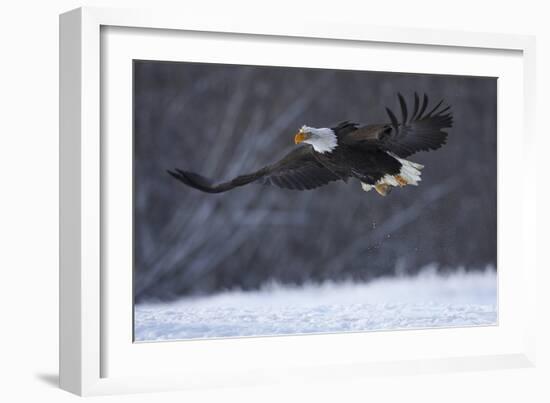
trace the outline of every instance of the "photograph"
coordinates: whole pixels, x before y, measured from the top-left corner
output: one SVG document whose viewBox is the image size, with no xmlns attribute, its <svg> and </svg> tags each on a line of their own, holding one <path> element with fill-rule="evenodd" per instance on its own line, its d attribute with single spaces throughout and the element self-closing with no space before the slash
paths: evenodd
<svg viewBox="0 0 550 403">
<path fill-rule="evenodd" d="M 223 64 L 133 59 L 133 334 L 135 342 L 356 332 L 483 326 L 498 325 L 497 269 L 497 77 L 299 67 Z"/>
</svg>

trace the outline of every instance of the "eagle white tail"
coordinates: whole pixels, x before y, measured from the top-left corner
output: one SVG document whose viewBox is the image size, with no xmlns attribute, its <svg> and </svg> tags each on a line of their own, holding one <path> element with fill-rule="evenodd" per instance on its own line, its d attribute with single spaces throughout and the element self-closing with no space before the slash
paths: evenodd
<svg viewBox="0 0 550 403">
<path fill-rule="evenodd" d="M 402 164 L 399 174 L 393 175 L 386 174 L 373 185 L 367 184 L 362 182 L 361 184 L 363 191 L 369 191 L 375 188 L 379 194 L 384 196 L 388 194 L 392 187 L 402 187 L 408 185 L 412 185 L 417 186 L 421 179 L 421 171 L 424 167 L 423 165 L 408 160 L 402 159 L 392 155 L 395 158 Z"/>
</svg>

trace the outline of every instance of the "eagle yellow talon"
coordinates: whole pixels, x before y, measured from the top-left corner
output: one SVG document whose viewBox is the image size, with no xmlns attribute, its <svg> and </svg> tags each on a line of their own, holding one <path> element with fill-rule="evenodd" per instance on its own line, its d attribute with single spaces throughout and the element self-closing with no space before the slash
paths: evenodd
<svg viewBox="0 0 550 403">
<path fill-rule="evenodd" d="M 405 179 L 400 175 L 396 175 L 395 178 L 397 181 L 400 187 L 406 186 L 408 183 L 406 179 Z"/>
<path fill-rule="evenodd" d="M 386 196 L 391 190 L 390 186 L 386 184 L 378 184 L 374 186 L 376 190 L 381 196 Z"/>
</svg>

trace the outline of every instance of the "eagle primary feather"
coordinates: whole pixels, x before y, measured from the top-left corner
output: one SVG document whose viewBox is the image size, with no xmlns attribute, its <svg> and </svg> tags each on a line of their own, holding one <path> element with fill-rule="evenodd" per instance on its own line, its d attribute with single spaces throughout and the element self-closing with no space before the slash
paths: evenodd
<svg viewBox="0 0 550 403">
<path fill-rule="evenodd" d="M 405 158 L 419 151 L 437 150 L 447 141 L 447 134 L 443 129 L 452 127 L 452 116 L 450 112 L 450 106 L 437 111 L 444 101 L 440 101 L 429 113 L 424 114 L 428 104 L 428 98 L 425 94 L 419 114 L 413 113 L 411 119 L 407 121 L 407 106 L 401 94 L 398 95 L 401 109 L 402 121 L 398 121 L 396 116 L 389 108 L 385 109 L 392 124 L 367 125 L 359 128 L 344 138 L 343 142 L 351 146 L 375 147 L 392 153 L 400 157 Z M 415 105 L 417 105 L 418 96 L 415 92 Z"/>
</svg>

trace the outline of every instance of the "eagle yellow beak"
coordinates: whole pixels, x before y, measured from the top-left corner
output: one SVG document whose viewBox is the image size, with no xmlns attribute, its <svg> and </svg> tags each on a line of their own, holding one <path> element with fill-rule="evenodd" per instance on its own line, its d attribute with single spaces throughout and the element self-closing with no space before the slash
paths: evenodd
<svg viewBox="0 0 550 403">
<path fill-rule="evenodd" d="M 299 132 L 295 135 L 294 140 L 296 145 L 297 144 L 301 143 L 305 140 L 309 139 L 311 137 L 309 134 L 301 132 Z"/>
</svg>

